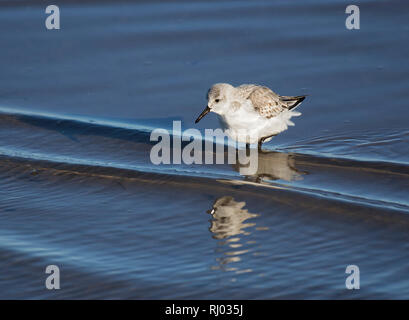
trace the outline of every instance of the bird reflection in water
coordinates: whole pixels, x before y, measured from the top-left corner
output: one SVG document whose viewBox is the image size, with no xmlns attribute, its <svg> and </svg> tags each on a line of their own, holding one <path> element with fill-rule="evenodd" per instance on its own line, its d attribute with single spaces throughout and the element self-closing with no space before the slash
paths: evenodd
<svg viewBox="0 0 409 320">
<path fill-rule="evenodd" d="M 286 181 L 301 180 L 303 175 L 308 173 L 307 172 L 298 170 L 296 167 L 296 160 L 294 155 L 286 153 L 281 152 L 269 151 L 263 151 L 258 153 L 258 166 L 256 174 L 246 176 L 247 179 L 256 182 L 261 182 L 265 180 L 282 180 Z M 240 164 L 237 160 L 237 162 L 233 167 L 236 171 L 240 172 L 240 168 L 244 168 L 247 166 Z"/>
<path fill-rule="evenodd" d="M 239 262 L 246 258 L 257 255 L 262 255 L 258 244 L 253 240 L 249 236 L 256 231 L 266 230 L 269 228 L 256 227 L 255 218 L 260 215 L 248 212 L 245 208 L 246 203 L 236 201 L 232 196 L 225 196 L 216 200 L 211 209 L 207 212 L 212 215 L 210 230 L 214 239 L 219 240 L 219 247 L 217 251 L 221 253 L 221 257 L 217 258 L 218 264 L 214 269 L 221 269 L 227 271 L 232 271 L 239 273 L 252 272 L 253 270 L 248 268 L 243 270 L 239 270 Z M 245 176 L 245 180 L 260 183 L 269 183 L 273 180 L 293 181 L 302 179 L 302 175 L 308 173 L 301 171 L 296 168 L 296 159 L 294 155 L 286 153 L 271 151 L 263 151 L 258 154 L 258 168 L 256 174 Z M 235 170 L 240 171 L 242 165 L 237 160 L 237 164 L 233 166 Z M 240 184 L 240 181 L 234 180 L 234 184 Z M 238 263 L 233 266 L 229 263 Z"/>
<path fill-rule="evenodd" d="M 239 270 L 239 267 L 228 267 L 227 264 L 241 261 L 245 254 L 256 248 L 256 243 L 246 238 L 255 230 L 261 230 L 264 228 L 255 228 L 256 224 L 253 219 L 259 216 L 258 214 L 250 213 L 245 208 L 246 202 L 236 202 L 232 196 L 225 196 L 216 200 L 211 209 L 206 212 L 212 215 L 211 224 L 209 229 L 212 234 L 212 238 L 219 240 L 220 247 L 216 250 L 223 255 L 215 260 L 220 264 L 212 269 L 221 269 L 227 271 L 234 271 L 237 273 L 251 272 L 251 269 Z"/>
</svg>

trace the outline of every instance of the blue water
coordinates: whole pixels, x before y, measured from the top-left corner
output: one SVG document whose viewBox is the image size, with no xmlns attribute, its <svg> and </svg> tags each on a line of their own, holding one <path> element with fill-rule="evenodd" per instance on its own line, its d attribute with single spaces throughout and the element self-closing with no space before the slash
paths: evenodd
<svg viewBox="0 0 409 320">
<path fill-rule="evenodd" d="M 35 1 L 0 1 L 0 271 L 0 299 L 121 298 L 142 299 L 187 298 L 244 299 L 296 298 L 300 299 L 409 298 L 409 280 L 407 266 L 409 235 L 409 140 L 408 117 L 409 54 L 407 16 L 409 5 L 403 1 L 360 1 L 361 30 L 349 31 L 345 27 L 347 1 L 275 1 L 129 2 L 56 1 L 61 11 L 61 30 L 48 31 L 44 26 L 45 5 Z M 296 125 L 264 145 L 265 152 L 259 155 L 256 175 L 241 175 L 239 165 L 153 165 L 150 159 L 150 133 L 156 128 L 172 129 L 172 120 L 181 120 L 184 128 L 218 128 L 216 115 L 206 116 L 197 126 L 193 123 L 205 104 L 205 93 L 214 82 L 261 83 L 284 95 L 309 95 L 300 108 L 303 115 L 295 119 Z M 45 266 L 55 264 L 61 268 L 61 289 L 52 291 L 45 289 Z M 345 289 L 346 265 L 358 265 L 361 273 L 360 290 Z"/>
</svg>

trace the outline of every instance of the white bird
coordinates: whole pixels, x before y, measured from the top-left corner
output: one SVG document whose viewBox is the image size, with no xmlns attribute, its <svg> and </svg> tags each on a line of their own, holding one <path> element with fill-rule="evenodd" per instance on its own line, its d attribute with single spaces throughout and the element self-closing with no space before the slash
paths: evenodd
<svg viewBox="0 0 409 320">
<path fill-rule="evenodd" d="M 305 99 L 305 96 L 281 96 L 266 87 L 252 84 L 245 84 L 235 87 L 226 83 L 219 83 L 213 85 L 208 91 L 207 97 L 208 103 L 206 107 L 196 120 L 195 123 L 199 122 L 204 116 L 210 112 L 214 112 L 220 116 L 221 122 L 228 135 L 234 140 L 248 144 L 258 143 L 258 147 L 261 148 L 262 143 L 269 141 L 276 135 L 284 131 L 290 126 L 294 126 L 294 122 L 290 121 L 291 117 L 300 115 L 302 114 L 293 110 Z"/>
</svg>

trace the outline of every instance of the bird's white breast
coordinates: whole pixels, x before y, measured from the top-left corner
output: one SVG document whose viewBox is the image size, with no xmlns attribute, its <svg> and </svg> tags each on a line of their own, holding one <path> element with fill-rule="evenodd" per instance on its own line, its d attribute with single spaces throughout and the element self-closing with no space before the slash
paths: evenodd
<svg viewBox="0 0 409 320">
<path fill-rule="evenodd" d="M 287 129 L 289 125 L 295 125 L 289 120 L 293 116 L 301 115 L 299 112 L 288 111 L 284 111 L 277 116 L 268 119 L 260 115 L 251 104 L 246 102 L 239 108 L 235 110 L 232 108 L 227 112 L 221 116 L 221 120 L 223 127 L 227 130 L 227 134 L 234 140 L 245 143 L 257 143 L 261 138 L 277 134 Z"/>
</svg>

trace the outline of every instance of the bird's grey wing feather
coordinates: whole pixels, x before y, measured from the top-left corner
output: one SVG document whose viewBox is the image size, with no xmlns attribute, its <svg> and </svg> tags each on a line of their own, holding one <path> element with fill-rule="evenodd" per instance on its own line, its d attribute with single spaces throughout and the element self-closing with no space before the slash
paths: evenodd
<svg viewBox="0 0 409 320">
<path fill-rule="evenodd" d="M 245 99 L 249 99 L 251 102 L 255 110 L 262 116 L 269 119 L 278 115 L 282 112 L 286 110 L 291 110 L 298 106 L 305 98 L 305 96 L 281 96 L 277 94 L 270 89 L 266 87 L 257 85 L 253 85 L 242 85 L 238 87 L 240 95 Z"/>
<path fill-rule="evenodd" d="M 285 110 L 286 110 L 285 104 L 280 100 L 280 96 L 275 93 L 267 87 L 259 86 L 254 86 L 250 92 L 247 98 L 252 102 L 252 104 L 256 111 L 258 111 L 260 115 L 268 119 L 276 116 Z"/>
<path fill-rule="evenodd" d="M 248 99 L 249 96 L 255 89 L 260 87 L 259 85 L 249 84 L 244 84 L 237 87 L 238 91 L 237 91 L 240 96 L 244 99 Z"/>
</svg>

